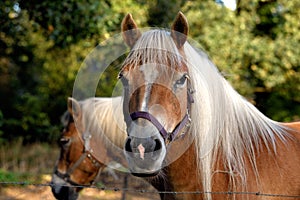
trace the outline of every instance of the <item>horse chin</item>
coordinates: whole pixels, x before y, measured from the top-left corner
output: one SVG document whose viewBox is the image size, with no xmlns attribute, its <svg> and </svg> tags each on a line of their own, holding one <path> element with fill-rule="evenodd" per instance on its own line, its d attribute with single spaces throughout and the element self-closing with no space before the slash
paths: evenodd
<svg viewBox="0 0 300 200">
<path fill-rule="evenodd" d="M 161 168 L 159 168 L 155 167 L 150 169 L 148 168 L 140 168 L 136 166 L 131 168 L 129 168 L 131 174 L 137 177 L 150 178 L 150 179 L 153 178 L 157 177 L 160 174 Z"/>
<path fill-rule="evenodd" d="M 77 190 L 77 188 L 73 187 L 68 183 L 61 179 L 55 175 L 53 175 L 52 178 L 51 185 L 51 189 L 54 197 L 59 200 L 75 200 L 78 198 L 79 194 Z M 69 185 L 70 187 L 68 187 Z"/>
<path fill-rule="evenodd" d="M 55 198 L 59 200 L 75 200 L 77 199 L 79 194 L 78 193 L 74 188 L 64 186 L 62 187 L 61 187 L 59 191 L 55 191 L 55 190 L 52 186 L 52 192 Z"/>
<path fill-rule="evenodd" d="M 126 154 L 126 157 L 130 173 L 135 176 L 140 177 L 145 177 L 152 178 L 157 176 L 160 172 L 162 168 L 163 161 L 162 158 L 155 160 L 151 157 L 147 157 L 147 155 L 146 154 L 144 159 L 134 156 L 133 154 Z M 163 157 L 164 159 L 164 154 Z"/>
</svg>

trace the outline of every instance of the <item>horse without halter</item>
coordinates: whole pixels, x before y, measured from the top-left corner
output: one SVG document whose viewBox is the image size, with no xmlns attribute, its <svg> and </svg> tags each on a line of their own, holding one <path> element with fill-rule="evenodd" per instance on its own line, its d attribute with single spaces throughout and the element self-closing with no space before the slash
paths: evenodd
<svg viewBox="0 0 300 200">
<path fill-rule="evenodd" d="M 266 196 L 255 196 L 256 192 L 272 194 L 300 195 L 300 123 L 280 123 L 267 118 L 252 105 L 237 93 L 221 75 L 217 69 L 204 52 L 192 46 L 187 42 L 188 24 L 184 15 L 180 12 L 174 22 L 170 32 L 159 29 L 141 33 L 130 14 L 123 19 L 122 25 L 123 39 L 132 49 L 125 60 L 119 75 L 124 87 L 123 111 L 126 124 L 128 137 L 125 143 L 125 153 L 131 172 L 137 176 L 155 177 L 161 175 L 162 167 L 165 173 L 165 177 L 170 183 L 169 188 L 177 192 L 187 192 L 175 195 L 179 199 L 274 199 L 278 197 Z M 240 192 L 253 192 L 253 194 L 238 195 L 234 193 L 222 193 L 227 191 Z M 192 193 L 198 190 L 201 194 Z"/>
</svg>

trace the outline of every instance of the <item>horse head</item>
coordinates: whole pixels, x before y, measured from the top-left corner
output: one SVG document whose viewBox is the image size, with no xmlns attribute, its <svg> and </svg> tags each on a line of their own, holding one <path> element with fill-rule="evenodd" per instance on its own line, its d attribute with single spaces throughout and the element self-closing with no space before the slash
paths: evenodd
<svg viewBox="0 0 300 200">
<path fill-rule="evenodd" d="M 170 32 L 162 30 L 151 30 L 141 34 L 141 33 L 131 15 L 129 14 L 123 19 L 122 26 L 122 31 L 124 40 L 131 49 L 130 53 L 125 60 L 121 70 L 119 76 L 124 88 L 124 94 L 123 109 L 127 130 L 128 137 L 125 144 L 125 154 L 130 169 L 133 174 L 139 176 L 153 176 L 157 174 L 164 165 L 168 146 L 172 142 L 184 136 L 186 130 L 190 123 L 190 110 L 193 100 L 188 68 L 187 67 L 183 47 L 187 39 L 188 29 L 188 24 L 184 15 L 180 11 L 173 24 Z"/>
<path fill-rule="evenodd" d="M 105 166 L 105 165 L 96 160 L 92 154 L 85 149 L 84 143 L 82 134 L 83 134 L 84 125 L 80 123 L 81 116 L 82 112 L 80 104 L 73 98 L 68 98 L 68 110 L 62 119 L 64 126 L 61 136 L 59 140 L 60 149 L 60 155 L 55 167 L 51 182 L 52 192 L 54 196 L 58 199 L 77 199 L 79 191 L 84 188 L 79 186 L 88 186 L 92 185 L 99 175 L 101 171 Z M 76 120 L 76 126 L 74 125 Z"/>
</svg>

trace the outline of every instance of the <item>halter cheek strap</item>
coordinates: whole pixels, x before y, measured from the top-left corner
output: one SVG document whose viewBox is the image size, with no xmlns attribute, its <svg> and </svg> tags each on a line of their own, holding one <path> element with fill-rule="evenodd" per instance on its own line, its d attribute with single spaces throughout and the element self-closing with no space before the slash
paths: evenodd
<svg viewBox="0 0 300 200">
<path fill-rule="evenodd" d="M 55 167 L 54 174 L 58 176 L 60 178 L 64 180 L 72 185 L 77 186 L 85 186 L 85 185 L 79 184 L 72 180 L 71 179 L 71 175 L 74 171 L 75 169 L 79 167 L 79 165 L 85 160 L 83 159 L 89 158 L 94 166 L 99 169 L 96 175 L 94 180 L 89 184 L 86 185 L 87 186 L 94 185 L 96 180 L 98 179 L 102 171 L 101 165 L 100 165 L 99 161 L 94 158 L 93 157 L 91 153 L 92 151 L 90 148 L 90 140 L 91 136 L 89 132 L 84 132 L 83 135 L 84 144 L 84 148 L 83 152 L 77 161 L 69 168 L 67 170 L 65 173 L 61 173 L 58 169 L 57 166 Z"/>
</svg>

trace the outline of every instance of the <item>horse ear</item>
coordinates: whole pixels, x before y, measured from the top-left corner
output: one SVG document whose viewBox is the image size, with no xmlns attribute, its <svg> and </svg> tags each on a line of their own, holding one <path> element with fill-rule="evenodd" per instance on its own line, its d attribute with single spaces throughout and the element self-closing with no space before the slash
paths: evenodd
<svg viewBox="0 0 300 200">
<path fill-rule="evenodd" d="M 69 113 L 73 116 L 74 120 L 76 118 L 79 118 L 81 115 L 81 109 L 80 105 L 77 100 L 71 97 L 68 98 L 67 106 L 68 104 L 68 109 Z"/>
<path fill-rule="evenodd" d="M 189 29 L 187 20 L 183 13 L 181 12 L 179 12 L 176 17 L 175 21 L 174 21 L 172 26 L 171 29 L 171 36 L 173 39 L 178 49 L 180 49 L 184 44 L 186 42 Z"/>
<path fill-rule="evenodd" d="M 139 31 L 137 26 L 134 20 L 133 19 L 131 14 L 127 14 L 124 18 L 122 22 L 121 29 L 122 27 L 122 35 L 124 40 L 129 47 L 132 48 L 136 42 L 140 37 L 141 36 L 141 32 Z"/>
</svg>

